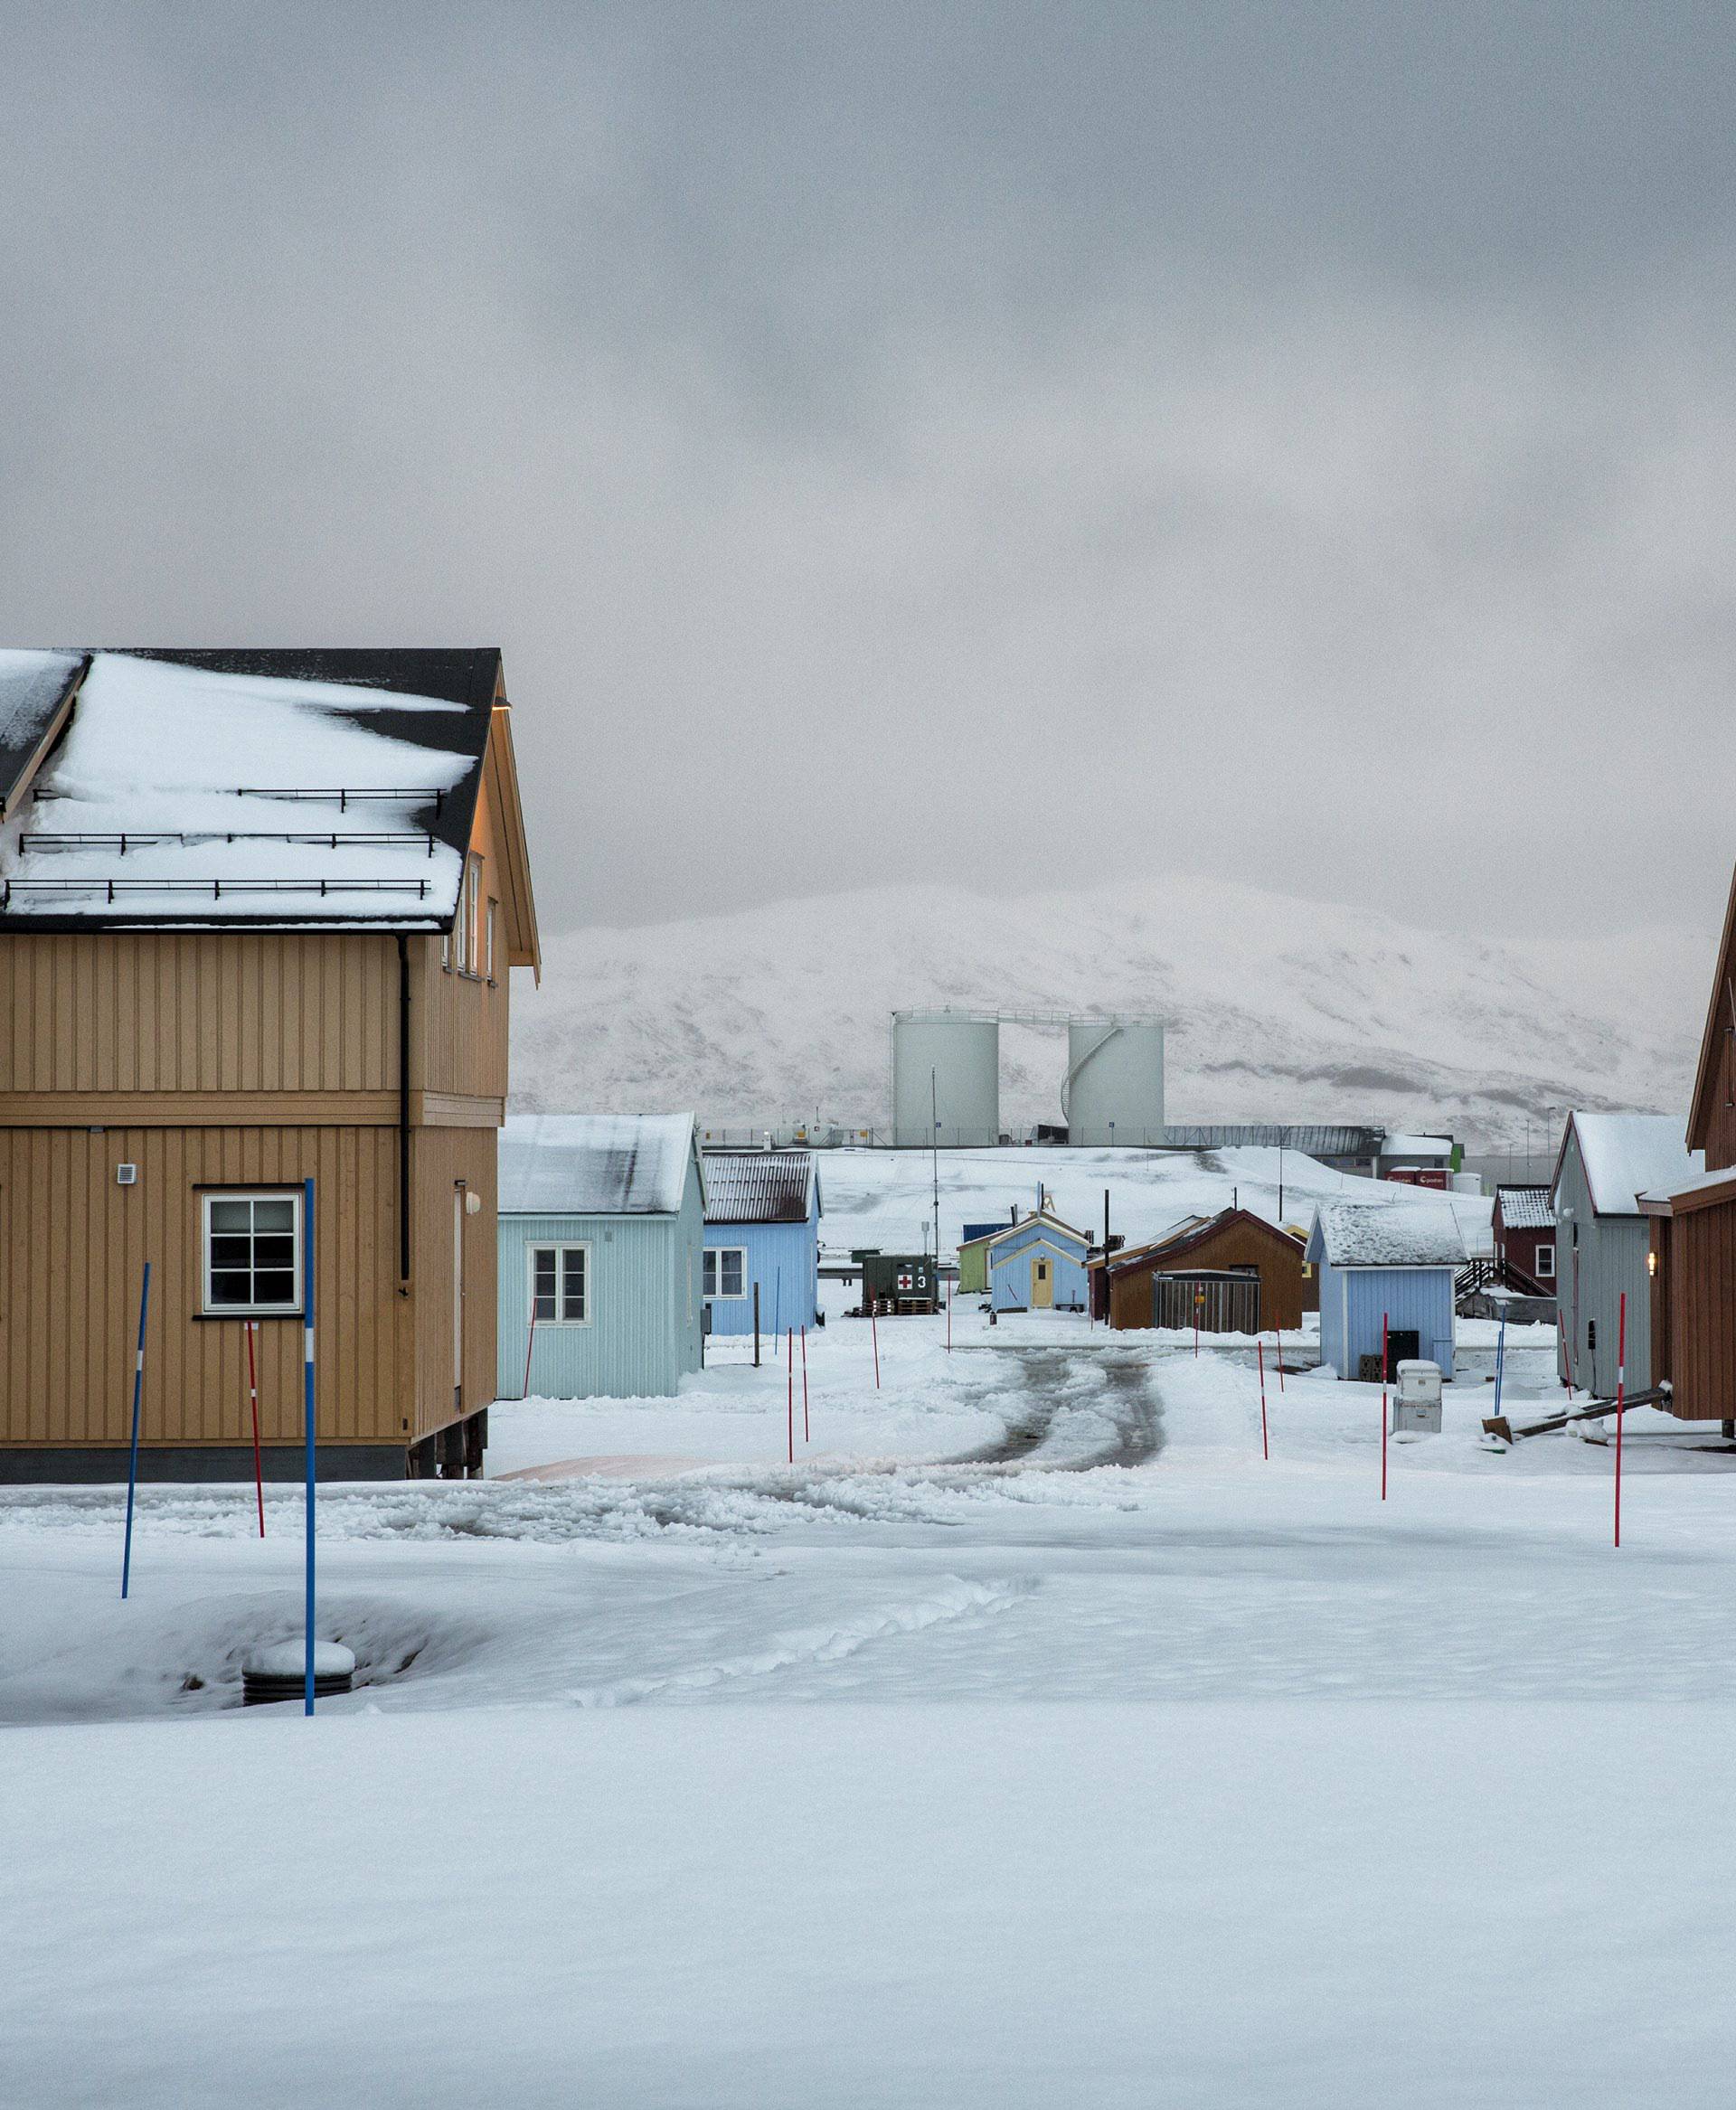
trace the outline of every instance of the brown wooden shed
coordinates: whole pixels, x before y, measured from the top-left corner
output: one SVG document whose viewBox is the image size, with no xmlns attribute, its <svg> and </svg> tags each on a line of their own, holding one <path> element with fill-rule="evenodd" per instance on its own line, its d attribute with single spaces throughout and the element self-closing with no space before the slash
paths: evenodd
<svg viewBox="0 0 1736 2110">
<path fill-rule="evenodd" d="M 0 863 L 0 1481 L 124 1477 L 141 1270 L 152 1262 L 140 1474 L 162 1480 L 250 1477 L 246 1329 L 256 1324 L 262 1461 L 269 1477 L 299 1475 L 303 1179 L 314 1177 L 318 1467 L 332 1478 L 478 1470 L 495 1378 L 496 1137 L 507 1089 L 509 968 L 538 964 L 537 934 L 498 652 L 317 650 L 0 655 L 0 807 L 19 818 Z"/>
<path fill-rule="evenodd" d="M 1670 1386 L 1665 1409 L 1685 1420 L 1720 1420 L 1736 1436 L 1736 884 L 1733 881 L 1710 996 L 1686 1135 L 1688 1148 L 1704 1150 L 1706 1170 L 1699 1178 L 1669 1193 L 1641 1194 L 1640 1208 L 1650 1219 L 1651 1380 Z"/>
<path fill-rule="evenodd" d="M 1155 1325 L 1153 1279 L 1159 1273 L 1212 1273 L 1250 1269 L 1260 1276 L 1261 1327 L 1298 1330 L 1304 1310 L 1317 1309 L 1317 1285 L 1305 1261 L 1303 1241 L 1250 1211 L 1233 1207 L 1208 1219 L 1192 1218 L 1147 1245 L 1093 1259 L 1094 1306 L 1116 1330 L 1146 1330 Z M 1106 1285 L 1106 1295 L 1094 1293 L 1098 1284 Z"/>
</svg>

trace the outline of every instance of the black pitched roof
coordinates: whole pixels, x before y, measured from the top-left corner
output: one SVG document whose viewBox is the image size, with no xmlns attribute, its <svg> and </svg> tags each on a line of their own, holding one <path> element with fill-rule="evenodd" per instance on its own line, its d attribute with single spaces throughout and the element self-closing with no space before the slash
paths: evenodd
<svg viewBox="0 0 1736 2110">
<path fill-rule="evenodd" d="M 71 672 L 46 702 L 47 682 L 39 678 L 28 698 L 20 686 L 10 712 L 0 711 L 0 801 L 34 753 L 66 692 L 101 654 L 179 664 L 200 671 L 347 686 L 407 699 L 405 708 L 391 712 L 391 738 L 464 760 L 464 773 L 447 791 L 404 815 L 418 830 L 463 854 L 473 832 L 501 666 L 499 648 L 284 648 L 242 647 L 201 648 L 104 646 L 67 653 Z M 119 902 L 103 915 L 0 912 L 0 928 L 37 931 L 201 921 L 206 913 L 198 899 L 190 897 L 171 909 L 160 900 L 130 914 Z M 264 928 L 299 922 L 290 896 L 280 912 L 225 914 L 226 926 Z M 398 918 L 388 913 L 367 919 L 377 928 L 428 928 L 427 916 Z M 381 707 L 358 705 L 354 722 L 368 730 L 381 730 Z M 416 711 L 417 697 L 461 709 Z M 450 927 L 449 912 L 438 920 Z"/>
</svg>

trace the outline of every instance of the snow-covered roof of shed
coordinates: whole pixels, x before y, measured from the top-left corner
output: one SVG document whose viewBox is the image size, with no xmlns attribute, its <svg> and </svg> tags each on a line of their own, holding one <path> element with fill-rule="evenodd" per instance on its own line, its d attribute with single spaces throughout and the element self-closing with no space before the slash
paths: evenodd
<svg viewBox="0 0 1736 2110">
<path fill-rule="evenodd" d="M 0 919 L 14 927 L 364 924 L 432 930 L 451 925 L 481 776 L 499 662 L 493 651 L 101 653 L 91 655 L 66 731 L 0 833 Z M 11 686 L 25 710 L 38 709 L 51 674 L 41 667 L 29 681 L 15 668 Z M 20 656 L 66 662 L 66 654 Z"/>
<path fill-rule="evenodd" d="M 501 1128 L 498 1151 L 499 1210 L 505 1214 L 562 1215 L 675 1214 L 681 1210 L 694 1148 L 694 1115 L 687 1113 L 647 1116 L 570 1114 L 510 1116 Z"/>
<path fill-rule="evenodd" d="M 1594 1210 L 1600 1215 L 1639 1215 L 1638 1195 L 1649 1191 L 1671 1193 L 1681 1192 L 1704 1169 L 1704 1152 L 1686 1148 L 1684 1120 L 1678 1116 L 1629 1113 L 1573 1113 L 1570 1116 L 1570 1131 L 1576 1140 Z"/>
<path fill-rule="evenodd" d="M 703 1158 L 708 1223 L 799 1223 L 807 1221 L 817 1199 L 818 1176 L 811 1152 L 707 1152 Z"/>
<path fill-rule="evenodd" d="M 1495 1199 L 1495 1211 L 1507 1229 L 1543 1229 L 1555 1228 L 1556 1219 L 1551 1190 L 1543 1185 L 1497 1185 Z"/>
<path fill-rule="evenodd" d="M 1637 1199 L 1643 1203 L 1662 1203 L 1736 1182 L 1736 1167 L 1726 1166 L 1699 1173 L 1694 1176 L 1665 1187 L 1642 1192 Z"/>
<path fill-rule="evenodd" d="M 1436 1204 L 1366 1202 L 1361 1201 L 1325 1202 L 1317 1207 L 1308 1248 L 1311 1258 L 1322 1252 L 1330 1265 L 1339 1267 L 1459 1267 L 1466 1258 L 1465 1241 L 1448 1206 Z"/>
</svg>

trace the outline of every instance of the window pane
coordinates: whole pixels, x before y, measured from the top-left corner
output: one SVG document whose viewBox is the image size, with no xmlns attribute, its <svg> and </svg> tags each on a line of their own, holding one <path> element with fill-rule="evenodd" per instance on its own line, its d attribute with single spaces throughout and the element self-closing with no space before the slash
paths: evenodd
<svg viewBox="0 0 1736 2110">
<path fill-rule="evenodd" d="M 552 1248 L 532 1248 L 533 1285 L 533 1305 L 537 1321 L 552 1321 L 556 1317 L 555 1296 L 555 1253 Z"/>
<path fill-rule="evenodd" d="M 708 1249 L 703 1252 L 703 1294 L 709 1298 L 717 1295 L 717 1253 L 713 1250 Z"/>
<path fill-rule="evenodd" d="M 210 1223 L 212 1230 L 239 1230 L 244 1232 L 250 1229 L 251 1218 L 251 1203 L 246 1199 L 212 1200 L 210 1205 Z"/>
<path fill-rule="evenodd" d="M 213 1272 L 211 1280 L 211 1300 L 213 1305 L 246 1305 L 251 1302 L 250 1275 L 243 1270 Z"/>
<path fill-rule="evenodd" d="M 738 1296 L 742 1294 L 744 1253 L 740 1249 L 726 1249 L 721 1254 L 722 1294 L 727 1296 Z"/>
<path fill-rule="evenodd" d="M 289 1233 L 294 1229 L 294 1202 L 288 1197 L 257 1199 L 252 1204 L 253 1224 L 256 1230 L 270 1230 Z"/>
<path fill-rule="evenodd" d="M 245 1268 L 249 1266 L 252 1248 L 252 1241 L 244 1235 L 213 1235 L 210 1242 L 211 1262 L 213 1268 Z"/>
<path fill-rule="evenodd" d="M 582 1248 L 567 1248 L 563 1254 L 563 1317 L 570 1321 L 583 1321 L 586 1316 L 586 1254 Z"/>
<path fill-rule="evenodd" d="M 272 1233 L 256 1237 L 253 1242 L 254 1266 L 292 1269 L 294 1262 L 294 1239 L 288 1234 Z M 213 1239 L 213 1248 L 224 1242 Z"/>
<path fill-rule="evenodd" d="M 261 1270 L 254 1276 L 254 1298 L 258 1304 L 274 1305 L 288 1305 L 294 1302 L 295 1282 L 293 1270 Z"/>
</svg>

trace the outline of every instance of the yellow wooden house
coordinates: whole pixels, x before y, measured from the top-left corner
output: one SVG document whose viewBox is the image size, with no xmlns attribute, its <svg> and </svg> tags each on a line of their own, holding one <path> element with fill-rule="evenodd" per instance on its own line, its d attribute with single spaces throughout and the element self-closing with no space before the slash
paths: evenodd
<svg viewBox="0 0 1736 2110">
<path fill-rule="evenodd" d="M 152 1264 L 140 1465 L 145 1479 L 242 1479 L 253 1470 L 246 1349 L 254 1332 L 264 1468 L 270 1477 L 300 1474 L 304 1180 L 314 1178 L 319 1471 L 329 1478 L 478 1472 L 495 1372 L 496 1140 L 506 1095 L 510 969 L 539 966 L 535 918 L 500 653 L 484 649 L 0 652 L 0 1481 L 101 1480 L 126 1475 L 134 1339 L 145 1261 Z"/>
</svg>

